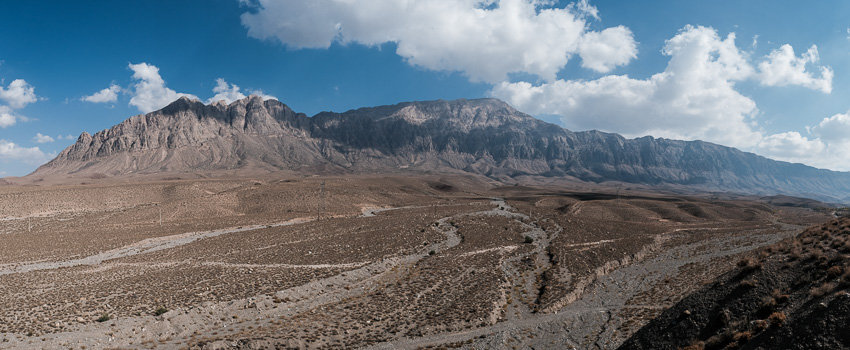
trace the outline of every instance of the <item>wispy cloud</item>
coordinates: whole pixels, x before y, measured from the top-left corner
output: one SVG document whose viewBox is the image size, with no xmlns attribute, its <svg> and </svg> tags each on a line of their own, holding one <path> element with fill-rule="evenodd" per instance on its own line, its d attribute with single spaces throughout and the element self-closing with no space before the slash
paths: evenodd
<svg viewBox="0 0 850 350">
<path fill-rule="evenodd" d="M 53 142 L 55 141 L 53 137 L 39 133 L 38 133 L 33 137 L 33 141 L 37 143 L 48 143 Z"/>
<path fill-rule="evenodd" d="M 101 90 L 91 95 L 82 97 L 81 100 L 83 101 L 95 103 L 112 103 L 117 102 L 118 94 L 121 90 L 120 86 L 113 84 L 108 87 Z"/>
<path fill-rule="evenodd" d="M 0 139 L 0 160 L 10 160 L 21 161 L 30 164 L 40 164 L 45 162 L 50 159 L 50 156 L 37 147 L 23 147 L 13 142 Z"/>
</svg>

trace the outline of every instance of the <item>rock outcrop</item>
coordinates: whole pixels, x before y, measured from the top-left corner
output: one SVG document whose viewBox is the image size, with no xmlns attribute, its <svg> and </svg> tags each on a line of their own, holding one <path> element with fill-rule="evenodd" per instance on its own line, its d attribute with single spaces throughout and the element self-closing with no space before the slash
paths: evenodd
<svg viewBox="0 0 850 350">
<path fill-rule="evenodd" d="M 503 179 L 524 175 L 566 177 L 595 182 L 610 180 L 653 185 L 683 185 L 702 189 L 769 195 L 786 194 L 835 201 L 850 201 L 850 174 L 817 169 L 803 165 L 775 161 L 736 149 L 699 141 L 680 141 L 645 137 L 629 140 L 619 135 L 595 131 L 573 132 L 536 119 L 496 99 L 412 102 L 353 110 L 342 113 L 323 112 L 311 117 L 295 112 L 283 103 L 253 96 L 227 104 L 219 102 L 208 105 L 184 97 L 158 111 L 132 117 L 111 128 L 92 135 L 83 132 L 77 142 L 29 176 L 116 176 L 170 172 L 177 173 L 222 170 L 246 171 L 347 172 L 382 172 L 400 170 L 467 172 Z"/>
</svg>

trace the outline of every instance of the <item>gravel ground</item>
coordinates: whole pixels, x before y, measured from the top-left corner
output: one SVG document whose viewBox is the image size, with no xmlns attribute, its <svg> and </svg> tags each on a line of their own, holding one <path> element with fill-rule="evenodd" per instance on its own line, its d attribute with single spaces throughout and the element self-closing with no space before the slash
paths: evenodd
<svg viewBox="0 0 850 350">
<path fill-rule="evenodd" d="M 628 199 L 582 192 L 580 196 L 559 190 L 514 187 L 494 191 L 477 185 L 436 186 L 433 179 L 328 179 L 326 189 L 337 198 L 323 200 L 315 195 L 319 179 L 243 181 L 206 181 L 102 187 L 61 188 L 50 206 L 38 202 L 51 199 L 49 189 L 4 190 L 8 197 L 27 201 L 0 203 L 9 216 L 0 227 L 0 300 L 0 348 L 52 349 L 145 348 L 368 348 L 379 349 L 448 347 L 475 348 L 555 348 L 606 349 L 615 347 L 634 331 L 701 284 L 732 268 L 738 256 L 797 233 L 805 222 L 822 219 L 813 213 L 775 208 L 747 200 L 714 201 L 679 196 L 633 195 Z M 108 205 L 93 201 L 71 208 L 76 198 L 94 196 L 121 199 Z M 164 225 L 156 222 L 162 207 Z M 94 321 L 108 313 L 110 320 Z M 128 190 L 139 195 L 117 195 Z"/>
</svg>

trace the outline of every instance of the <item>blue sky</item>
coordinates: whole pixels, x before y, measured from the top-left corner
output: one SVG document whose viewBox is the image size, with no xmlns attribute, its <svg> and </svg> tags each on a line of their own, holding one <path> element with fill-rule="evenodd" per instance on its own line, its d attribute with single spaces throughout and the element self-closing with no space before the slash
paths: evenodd
<svg viewBox="0 0 850 350">
<path fill-rule="evenodd" d="M 308 116 L 324 110 L 342 111 L 353 108 L 414 100 L 499 97 L 523 111 L 574 130 L 595 128 L 632 137 L 649 134 L 660 137 L 709 140 L 780 159 L 840 170 L 850 170 L 850 103 L 850 2 L 822 1 L 806 4 L 788 1 L 609 1 L 534 3 L 529 0 L 476 1 L 472 0 L 358 0 L 346 3 L 334 0 L 247 1 L 219 0 L 211 1 L 42 1 L 0 2 L 0 141 L 0 175 L 25 175 L 72 143 L 82 131 L 97 132 L 132 116 L 157 107 L 167 98 L 189 93 L 205 101 L 212 97 L 219 77 L 245 94 L 260 93 L 273 96 Z M 96 103 L 82 100 L 114 84 L 115 100 L 105 95 Z M 148 81 L 156 85 L 149 91 L 136 85 Z M 143 101 L 138 96 L 146 92 L 158 95 Z"/>
</svg>

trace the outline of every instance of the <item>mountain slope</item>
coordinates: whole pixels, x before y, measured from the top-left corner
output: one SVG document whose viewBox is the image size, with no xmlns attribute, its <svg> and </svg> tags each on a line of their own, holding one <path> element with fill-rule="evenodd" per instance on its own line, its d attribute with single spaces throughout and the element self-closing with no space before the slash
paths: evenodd
<svg viewBox="0 0 850 350">
<path fill-rule="evenodd" d="M 759 257 L 743 259 L 734 270 L 722 276 L 701 290 L 685 298 L 645 326 L 622 345 L 620 349 L 840 349 L 850 349 L 850 256 L 850 218 L 840 218 L 819 226 L 810 228 L 793 239 L 784 241 L 761 251 Z"/>
<path fill-rule="evenodd" d="M 850 195 L 850 174 L 817 169 L 802 165 L 775 161 L 734 149 L 700 141 L 687 142 L 647 137 L 632 139 L 598 131 L 572 132 L 517 111 L 505 103 L 494 99 L 414 102 L 354 110 L 343 113 L 322 112 L 312 117 L 297 113 L 278 101 L 252 96 L 227 105 L 222 102 L 207 105 L 183 97 L 159 111 L 132 117 L 110 129 L 91 135 L 83 133 L 77 142 L 29 176 L 115 176 L 164 172 L 190 172 L 210 170 L 285 170 L 304 171 L 379 172 L 401 169 L 471 172 L 501 179 L 521 175 L 571 177 L 587 181 L 613 180 L 654 185 L 672 184 L 693 186 L 705 190 L 718 190 L 762 194 L 786 194 L 832 200 L 843 200 Z"/>
</svg>

